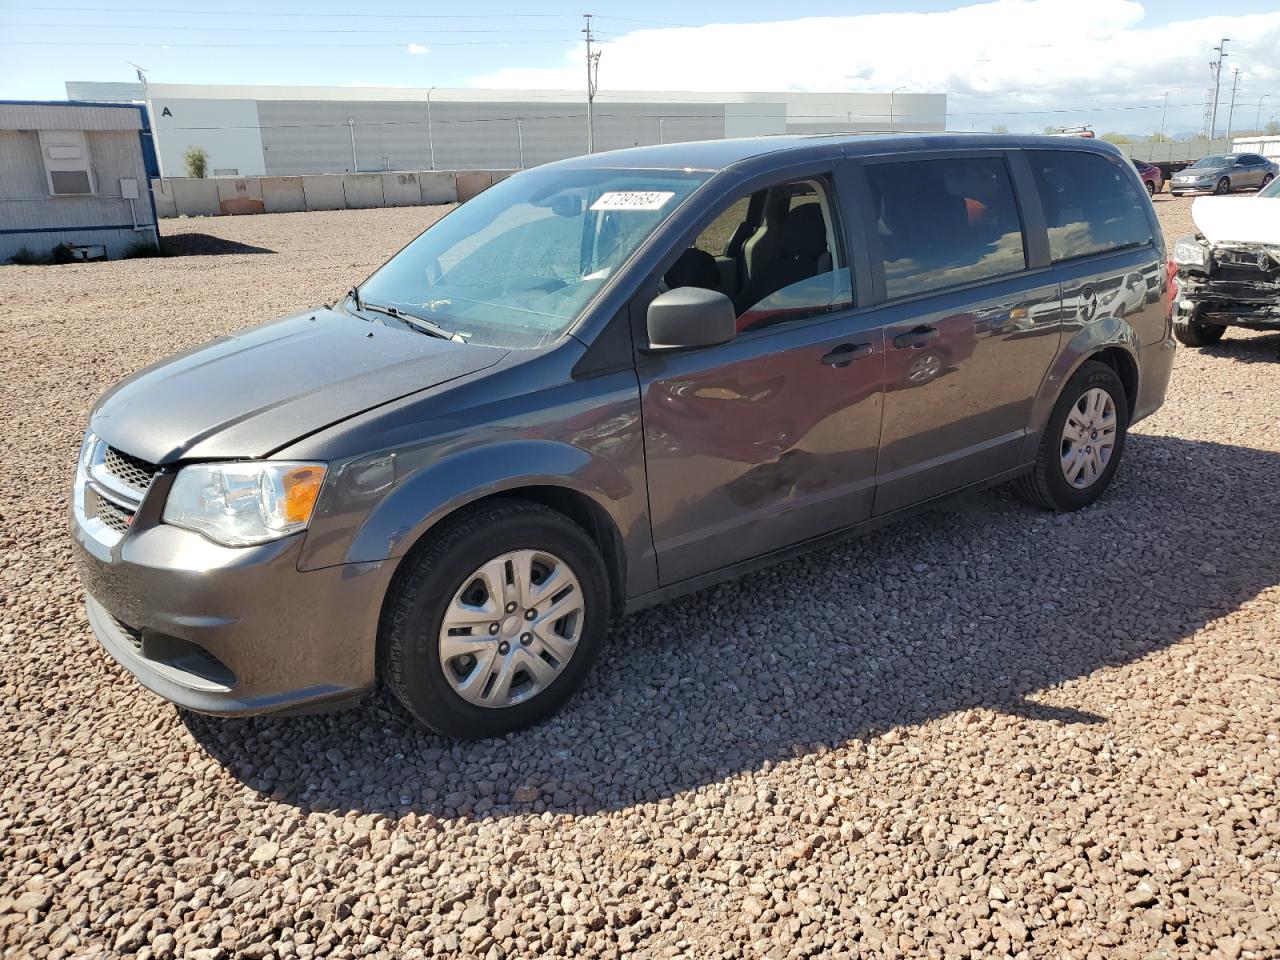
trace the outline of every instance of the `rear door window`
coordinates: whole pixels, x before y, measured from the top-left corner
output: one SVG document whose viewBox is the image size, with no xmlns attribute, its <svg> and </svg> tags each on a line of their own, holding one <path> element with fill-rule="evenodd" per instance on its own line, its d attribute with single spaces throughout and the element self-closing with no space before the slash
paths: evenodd
<svg viewBox="0 0 1280 960">
<path fill-rule="evenodd" d="M 1018 273 L 1026 268 L 1025 242 L 1018 207 L 1007 164 L 1001 156 L 875 163 L 865 167 L 877 221 L 887 298 L 894 299 Z"/>
<path fill-rule="evenodd" d="M 1028 151 L 1029 158 L 1045 215 L 1051 258 L 1054 262 L 1148 244 L 1152 241 L 1152 228 L 1145 209 L 1146 202 L 1122 167 L 1101 155 L 1079 151 Z"/>
</svg>

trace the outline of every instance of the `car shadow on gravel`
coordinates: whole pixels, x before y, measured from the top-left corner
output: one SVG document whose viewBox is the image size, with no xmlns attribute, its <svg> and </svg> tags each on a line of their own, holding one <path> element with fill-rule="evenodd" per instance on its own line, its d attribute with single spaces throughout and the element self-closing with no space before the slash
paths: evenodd
<svg viewBox="0 0 1280 960">
<path fill-rule="evenodd" d="M 1280 333 L 1256 333 L 1242 337 L 1237 333 L 1228 332 L 1222 340 L 1215 344 L 1197 349 L 1211 356 L 1226 358 L 1245 363 L 1280 363 Z"/>
<path fill-rule="evenodd" d="M 271 249 L 194 231 L 163 235 L 162 240 L 162 247 L 165 257 L 182 256 L 199 256 L 245 254 L 272 254 L 277 252 Z"/>
<path fill-rule="evenodd" d="M 584 690 L 556 718 L 524 732 L 483 742 L 453 742 L 414 728 L 402 711 L 381 694 L 346 713 L 308 717 L 219 720 L 186 714 L 182 718 L 197 741 L 248 787 L 276 800 L 316 811 L 502 817 L 542 812 L 587 813 L 651 802 L 830 747 L 864 748 L 866 740 L 974 707 L 1019 716 L 1028 724 L 1102 724 L 1107 718 L 1072 708 L 1069 681 L 1157 654 L 1280 581 L 1280 530 L 1269 493 L 1280 473 L 1280 453 L 1162 436 L 1133 435 L 1115 487 L 1097 506 L 1068 516 L 1040 513 L 1000 489 L 631 617 L 616 626 Z"/>
</svg>

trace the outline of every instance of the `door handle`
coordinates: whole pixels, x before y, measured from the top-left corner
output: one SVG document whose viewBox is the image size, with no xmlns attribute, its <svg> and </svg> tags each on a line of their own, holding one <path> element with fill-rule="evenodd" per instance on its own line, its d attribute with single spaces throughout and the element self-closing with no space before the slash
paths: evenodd
<svg viewBox="0 0 1280 960">
<path fill-rule="evenodd" d="M 919 347 L 939 336 L 939 332 L 937 328 L 922 325 L 894 337 L 893 342 L 896 348 L 906 348 Z"/>
<path fill-rule="evenodd" d="M 872 344 L 868 342 L 862 343 L 846 343 L 838 345 L 822 357 L 822 363 L 833 367 L 842 368 L 851 364 L 854 360 L 871 355 L 873 348 Z"/>
</svg>

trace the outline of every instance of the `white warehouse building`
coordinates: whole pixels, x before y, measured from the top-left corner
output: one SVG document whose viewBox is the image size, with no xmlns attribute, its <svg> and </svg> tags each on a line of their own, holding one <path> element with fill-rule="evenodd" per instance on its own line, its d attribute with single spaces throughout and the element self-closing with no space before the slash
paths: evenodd
<svg viewBox="0 0 1280 960">
<path fill-rule="evenodd" d="M 583 91 L 147 84 L 147 92 L 164 176 L 185 176 L 184 155 L 190 146 L 207 150 L 210 176 L 285 175 L 412 170 L 519 169 L 587 152 L 586 106 Z M 595 151 L 658 143 L 788 133 L 944 130 L 946 117 L 946 94 L 883 93 L 722 93 L 600 91 L 594 102 L 592 127 Z M 140 84 L 67 81 L 68 98 L 83 101 L 140 101 L 145 97 Z"/>
</svg>

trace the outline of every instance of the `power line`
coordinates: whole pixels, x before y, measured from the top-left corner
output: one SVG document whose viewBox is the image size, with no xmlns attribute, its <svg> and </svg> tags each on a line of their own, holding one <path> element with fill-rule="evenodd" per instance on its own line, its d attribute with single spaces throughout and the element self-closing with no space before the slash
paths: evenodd
<svg viewBox="0 0 1280 960">
<path fill-rule="evenodd" d="M 176 48 L 191 49 L 224 49 L 291 50 L 305 51 L 321 49 L 402 49 L 410 42 L 414 42 L 414 38 L 406 38 L 406 42 L 394 43 L 325 44 L 292 45 L 227 43 L 173 43 L 149 41 L 24 41 L 0 40 L 0 46 L 102 47 L 142 47 L 160 49 Z M 500 40 L 444 41 L 432 44 L 434 46 L 501 46 L 535 44 L 564 44 L 565 40 Z"/>
<path fill-rule="evenodd" d="M 33 23 L 11 24 L 0 24 L 4 27 L 24 27 L 66 29 L 70 27 L 99 30 L 103 29 L 195 31 L 205 33 L 291 33 L 379 34 L 404 32 L 406 27 L 392 27 L 377 29 L 284 27 L 216 27 L 212 26 L 90 23 L 61 24 L 47 23 Z M 563 29 L 553 28 L 468 29 L 430 27 L 427 32 L 435 34 L 470 34 L 547 33 L 566 34 Z"/>
<path fill-rule="evenodd" d="M 378 13 L 371 11 L 351 13 L 299 12 L 273 12 L 261 9 L 243 10 L 194 10 L 174 8 L 101 7 L 78 7 L 58 6 L 57 11 L 104 13 L 180 14 L 186 16 L 241 16 L 314 19 L 319 18 L 360 18 L 456 20 L 503 18 L 546 18 L 569 19 L 576 18 L 578 14 L 528 13 L 521 12 L 511 13 L 457 14 Z M 4 12 L 19 11 L 51 12 L 49 6 L 15 6 L 2 8 Z"/>
</svg>

